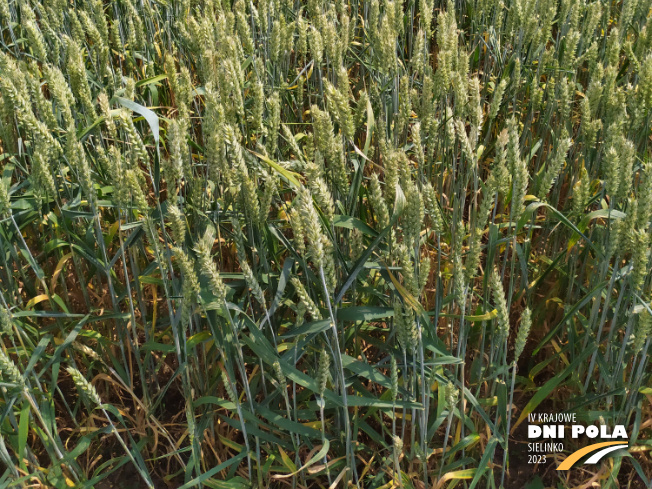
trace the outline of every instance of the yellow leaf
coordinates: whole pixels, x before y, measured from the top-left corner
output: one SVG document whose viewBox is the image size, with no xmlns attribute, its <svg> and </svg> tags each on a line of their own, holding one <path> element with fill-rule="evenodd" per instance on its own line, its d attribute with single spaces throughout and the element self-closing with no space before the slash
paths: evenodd
<svg viewBox="0 0 652 489">
<path fill-rule="evenodd" d="M 565 354 L 562 353 L 562 350 L 558 343 L 553 339 L 552 338 L 551 342 L 554 349 L 560 356 L 560 357 L 567 367 L 570 363 L 568 359 Z"/>
<path fill-rule="evenodd" d="M 48 300 L 48 297 L 49 298 L 47 294 L 41 294 L 31 299 L 26 305 L 26 309 L 30 309 L 31 308 L 35 305 L 43 301 Z"/>
<path fill-rule="evenodd" d="M 321 429 L 321 421 L 314 421 L 312 422 L 308 422 L 300 423 L 304 426 L 316 429 Z"/>
<path fill-rule="evenodd" d="M 476 322 L 489 320 L 493 319 L 497 317 L 497 311 L 498 310 L 494 309 L 491 311 L 481 315 L 477 315 L 465 316 L 465 320 L 472 322 Z"/>
<path fill-rule="evenodd" d="M 471 469 L 467 469 L 458 471 L 450 472 L 444 475 L 436 484 L 435 489 L 440 489 L 448 480 L 469 479 L 473 478 L 476 470 L 475 467 Z"/>
<path fill-rule="evenodd" d="M 391 280 L 399 293 L 403 298 L 406 304 L 410 306 L 417 314 L 421 314 L 423 312 L 423 308 L 419 302 L 402 286 L 398 280 L 392 273 L 386 265 L 385 266 L 386 270 Z"/>
<path fill-rule="evenodd" d="M 72 257 L 72 252 L 65 254 L 59 261 L 56 267 L 52 276 L 51 285 L 51 290 L 53 291 L 55 290 L 56 282 L 67 260 Z"/>
<path fill-rule="evenodd" d="M 285 179 L 299 189 L 301 187 L 300 178 L 301 180 L 301 175 L 286 169 L 276 162 L 272 160 L 266 156 L 256 152 L 248 149 L 249 152 L 256 156 L 271 167 L 278 173 L 284 177 Z"/>
<path fill-rule="evenodd" d="M 237 451 L 237 452 L 241 452 L 243 448 L 242 446 L 235 442 L 221 435 L 218 435 L 221 442 L 227 447 Z"/>
<path fill-rule="evenodd" d="M 288 469 L 292 472 L 296 472 L 297 470 L 296 465 L 295 465 L 282 447 L 278 446 L 281 457 L 283 462 Z"/>
<path fill-rule="evenodd" d="M 411 421 L 412 417 L 411 414 L 407 413 L 406 412 L 404 416 L 403 413 L 399 411 L 396 411 L 395 416 L 395 417 L 400 419 L 404 418 L 409 421 Z"/>
</svg>

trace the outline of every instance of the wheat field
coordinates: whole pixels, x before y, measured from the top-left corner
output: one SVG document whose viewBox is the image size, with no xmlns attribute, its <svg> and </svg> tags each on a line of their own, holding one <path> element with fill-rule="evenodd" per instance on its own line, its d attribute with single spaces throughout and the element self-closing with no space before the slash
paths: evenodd
<svg viewBox="0 0 652 489">
<path fill-rule="evenodd" d="M 651 487 L 652 418 L 649 347 L 652 330 L 652 163 L 650 159 L 652 92 L 652 0 L 501 0 L 0 0 L 0 487 L 109 488 L 374 488 L 378 489 Z M 570 439 L 544 463 L 527 465 L 527 415 L 540 412 L 573 413 L 582 424 L 625 425 L 630 451 L 566 472 L 554 468 L 583 442 Z"/>
</svg>

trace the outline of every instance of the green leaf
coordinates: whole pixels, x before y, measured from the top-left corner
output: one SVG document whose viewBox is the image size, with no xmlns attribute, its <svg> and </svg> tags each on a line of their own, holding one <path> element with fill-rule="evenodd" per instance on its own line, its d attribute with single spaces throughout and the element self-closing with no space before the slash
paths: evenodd
<svg viewBox="0 0 652 489">
<path fill-rule="evenodd" d="M 285 433 L 296 433 L 308 438 L 315 439 L 321 439 L 321 431 L 304 425 L 295 421 L 289 420 L 279 414 L 274 412 L 258 403 L 255 408 L 256 413 L 268 420 L 271 423 L 279 427 Z"/>
<path fill-rule="evenodd" d="M 58 238 L 56 238 L 52 240 L 47 242 L 43 247 L 43 253 L 48 254 L 54 250 L 61 247 L 69 246 L 70 244 L 66 241 L 62 239 Z"/>
<path fill-rule="evenodd" d="M 446 455 L 450 461 L 452 455 L 461 450 L 464 450 L 476 444 L 480 441 L 480 436 L 476 433 L 471 433 L 459 441 L 456 445 L 452 447 L 450 451 L 446 453 Z"/>
<path fill-rule="evenodd" d="M 356 229 L 366 235 L 375 237 L 378 236 L 378 232 L 359 219 L 350 216 L 340 215 L 334 215 L 333 220 L 333 226 L 345 228 L 350 229 Z"/>
<path fill-rule="evenodd" d="M 216 474 L 236 463 L 244 459 L 247 455 L 246 451 L 242 451 L 241 453 L 209 470 L 198 477 L 183 485 L 178 489 L 188 489 L 199 485 L 203 483 Z"/>
<path fill-rule="evenodd" d="M 590 222 L 595 219 L 622 219 L 626 217 L 626 214 L 620 211 L 613 209 L 600 209 L 590 213 L 583 217 L 577 227 L 582 233 L 586 230 Z M 573 234 L 570 238 L 568 248 L 570 249 L 579 239 L 579 234 Z"/>
<path fill-rule="evenodd" d="M 532 413 L 541 402 L 547 398 L 568 375 L 577 369 L 580 364 L 592 353 L 592 349 L 587 349 L 563 370 L 563 371 L 556 375 L 540 388 L 538 388 L 531 400 L 526 405 L 518 419 L 511 429 L 512 434 L 520 424 L 527 418 L 528 414 Z"/>
<path fill-rule="evenodd" d="M 582 231 L 558 210 L 552 206 L 544 202 L 535 202 L 527 206 L 517 225 L 517 233 L 531 218 L 531 217 L 536 210 L 541 207 L 545 207 L 551 211 L 563 225 L 570 229 L 585 240 L 590 247 L 602 258 L 602 254 L 599 249 L 597 249 L 590 239 L 583 234 Z M 575 243 L 571 240 L 567 249 L 570 250 Z"/>
<path fill-rule="evenodd" d="M 533 480 L 529 482 L 526 484 L 524 489 L 545 489 L 545 486 L 542 481 L 538 474 L 536 475 Z"/>
<path fill-rule="evenodd" d="M 603 290 L 607 285 L 609 281 L 605 281 L 600 283 L 589 292 L 579 301 L 575 304 L 572 308 L 568 309 L 561 321 L 551 330 L 548 333 L 539 343 L 533 351 L 532 356 L 536 355 L 543 345 L 544 345 L 553 338 L 562 325 L 571 318 L 595 296 Z"/>
<path fill-rule="evenodd" d="M 503 439 L 498 432 L 494 423 L 489 417 L 476 398 L 470 391 L 468 388 L 464 387 L 463 392 L 464 396 L 478 413 L 488 426 L 496 438 L 497 438 L 501 443 Z"/>
<path fill-rule="evenodd" d="M 83 247 L 74 243 L 71 248 L 97 268 L 102 271 L 105 271 L 106 269 L 105 265 L 97 258 L 90 253 Z"/>
<path fill-rule="evenodd" d="M 346 354 L 342 354 L 342 363 L 343 367 L 359 375 L 387 388 L 392 388 L 391 380 L 370 365 L 360 361 Z"/>
<path fill-rule="evenodd" d="M 323 320 L 315 321 L 304 324 L 297 328 L 292 329 L 285 334 L 280 337 L 285 339 L 307 334 L 319 333 L 320 332 L 325 331 L 330 328 L 331 320 L 329 319 L 325 319 Z"/>
<path fill-rule="evenodd" d="M 34 350 L 32 354 L 28 364 L 25 369 L 23 373 L 24 376 L 28 376 L 33 368 L 37 363 L 38 361 L 43 359 L 44 352 L 49 345 L 52 339 L 52 335 L 45 335 L 39 342 L 37 346 Z"/>
<path fill-rule="evenodd" d="M 469 489 L 474 489 L 481 479 L 483 474 L 487 471 L 488 467 L 488 462 L 493 459 L 494 454 L 495 450 L 498 440 L 495 438 L 491 438 L 486 447 L 484 448 L 483 455 L 478 465 L 478 469 L 475 473 Z"/>
<path fill-rule="evenodd" d="M 282 271 L 279 277 L 277 290 L 273 301 L 269 311 L 270 318 L 275 312 L 281 301 L 291 273 L 295 260 L 291 257 L 287 257 L 284 262 Z"/>
<path fill-rule="evenodd" d="M 161 74 L 149 78 L 138 81 L 135 85 L 136 87 L 140 87 L 149 85 L 166 79 L 169 77 L 165 74 Z"/>
<path fill-rule="evenodd" d="M 35 311 L 20 311 L 12 314 L 13 318 L 26 317 L 33 317 L 56 318 L 78 318 L 85 316 L 82 314 L 76 314 L 60 313 L 52 311 L 47 310 Z"/>
<path fill-rule="evenodd" d="M 375 249 L 389 232 L 393 225 L 393 221 L 390 225 L 383 229 L 369 246 L 362 254 L 355 264 L 349 275 L 342 286 L 335 299 L 334 303 L 336 304 L 340 302 L 346 292 L 353 283 L 360 272 L 364 267 L 367 261 Z"/>
<path fill-rule="evenodd" d="M 25 450 L 27 444 L 27 440 L 29 428 L 30 406 L 29 402 L 23 402 L 23 405 L 21 409 L 18 433 L 18 450 L 19 464 L 22 470 L 26 470 L 24 459 L 26 455 Z"/>
<path fill-rule="evenodd" d="M 77 138 L 80 142 L 81 141 L 95 128 L 99 126 L 105 119 L 105 117 L 104 116 L 100 116 L 89 126 L 84 129 L 80 130 L 77 134 Z"/>
<path fill-rule="evenodd" d="M 138 277 L 138 279 L 142 284 L 149 284 L 163 286 L 164 282 L 161 278 L 149 276 L 142 276 L 142 275 Z"/>
<path fill-rule="evenodd" d="M 201 343 L 208 340 L 208 339 L 212 338 L 212 334 L 208 331 L 201 331 L 188 339 L 186 345 L 186 350 L 188 352 Z"/>
<path fill-rule="evenodd" d="M 267 164 L 282 176 L 290 183 L 296 188 L 300 188 L 302 185 L 300 182 L 301 176 L 284 168 L 276 162 L 272 160 L 266 156 L 256 152 L 249 149 L 247 150 L 259 158 L 259 159 Z"/>
<path fill-rule="evenodd" d="M 150 341 L 141 345 L 141 349 L 144 351 L 170 353 L 175 351 L 175 346 L 173 345 L 158 343 Z"/>
<path fill-rule="evenodd" d="M 367 321 L 389 317 L 393 317 L 394 313 L 394 309 L 389 307 L 369 306 L 355 306 L 338 309 L 337 316 L 339 320 L 346 321 Z"/>
<path fill-rule="evenodd" d="M 57 346 L 51 358 L 43 368 L 40 373 L 39 376 L 46 372 L 51 366 L 59 361 L 63 352 L 74 342 L 81 330 L 84 325 L 87 321 L 90 315 L 86 315 L 79 321 L 61 344 Z"/>
</svg>

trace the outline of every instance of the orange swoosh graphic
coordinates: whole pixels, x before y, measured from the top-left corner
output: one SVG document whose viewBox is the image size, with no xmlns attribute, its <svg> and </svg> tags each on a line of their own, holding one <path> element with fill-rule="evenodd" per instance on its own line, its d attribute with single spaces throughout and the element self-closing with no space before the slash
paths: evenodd
<svg viewBox="0 0 652 489">
<path fill-rule="evenodd" d="M 581 458 L 585 455 L 600 448 L 619 444 L 623 444 L 623 441 L 615 441 L 611 442 L 604 442 L 593 444 L 576 451 L 570 455 L 560 464 L 556 470 L 568 470 Z"/>
</svg>

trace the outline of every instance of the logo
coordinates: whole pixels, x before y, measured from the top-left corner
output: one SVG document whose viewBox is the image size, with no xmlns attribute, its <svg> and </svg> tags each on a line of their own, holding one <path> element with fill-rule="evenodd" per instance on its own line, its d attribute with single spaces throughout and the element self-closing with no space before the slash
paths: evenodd
<svg viewBox="0 0 652 489">
<path fill-rule="evenodd" d="M 584 464 L 595 464 L 608 454 L 617 450 L 628 448 L 628 436 L 624 425 L 617 425 L 610 427 L 605 424 L 587 426 L 577 423 L 576 413 L 530 413 L 528 417 L 528 462 L 537 464 L 546 462 L 546 455 L 552 453 L 560 453 L 564 451 L 564 441 L 569 438 L 574 440 L 587 439 L 591 440 L 597 438 L 611 441 L 602 441 L 585 446 L 573 452 L 558 465 L 557 470 L 569 470 L 581 459 L 589 454 L 593 454 L 585 460 Z"/>
<path fill-rule="evenodd" d="M 580 459 L 584 456 L 594 451 L 599 450 L 585 461 L 584 464 L 596 464 L 606 455 L 611 452 L 622 448 L 626 448 L 629 446 L 618 441 L 614 441 L 612 442 L 603 442 L 590 445 L 576 451 L 569 456 L 560 464 L 556 470 L 568 470 Z"/>
</svg>

